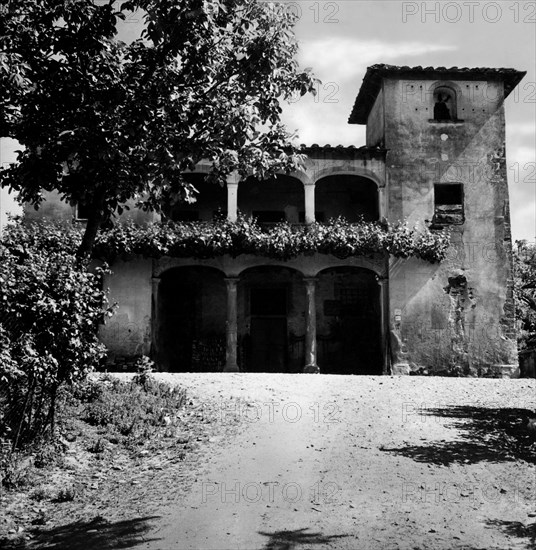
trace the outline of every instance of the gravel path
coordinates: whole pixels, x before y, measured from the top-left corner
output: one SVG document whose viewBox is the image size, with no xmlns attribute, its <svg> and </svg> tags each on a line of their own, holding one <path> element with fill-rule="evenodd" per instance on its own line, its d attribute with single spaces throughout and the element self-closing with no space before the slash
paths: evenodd
<svg viewBox="0 0 536 550">
<path fill-rule="evenodd" d="M 185 386 L 191 395 L 221 404 L 208 410 L 216 436 L 211 438 L 195 465 L 189 492 L 157 511 L 161 517 L 151 520 L 151 528 L 135 548 L 155 549 L 297 549 L 327 548 L 361 550 L 416 549 L 518 549 L 536 548 L 536 473 L 533 457 L 522 454 L 502 428 L 501 419 L 510 412 L 518 421 L 517 433 L 529 437 L 521 423 L 522 409 L 536 410 L 536 380 L 508 380 L 414 377 L 367 377 L 267 374 L 204 374 L 158 374 L 158 378 Z M 175 479 L 161 480 L 163 490 L 173 491 Z"/>
</svg>

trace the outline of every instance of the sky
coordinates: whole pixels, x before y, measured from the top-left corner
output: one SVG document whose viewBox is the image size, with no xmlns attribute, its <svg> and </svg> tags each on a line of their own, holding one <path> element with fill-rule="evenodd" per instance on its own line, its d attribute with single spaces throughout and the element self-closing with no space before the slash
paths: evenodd
<svg viewBox="0 0 536 550">
<path fill-rule="evenodd" d="M 414 66 L 505 67 L 528 72 L 517 88 L 506 100 L 506 146 L 513 240 L 524 239 L 534 243 L 536 233 L 536 2 L 519 0 L 494 2 L 470 0 L 451 1 L 351 0 L 283 0 L 286 8 L 299 16 L 295 31 L 300 44 L 299 62 L 304 67 L 311 67 L 322 83 L 315 98 L 307 97 L 284 106 L 283 119 L 289 130 L 298 132 L 300 144 L 365 145 L 365 126 L 349 125 L 347 120 L 368 66 L 379 63 Z M 13 162 L 16 143 L 3 139 L 0 162 Z M 137 35 L 141 20 L 134 16 L 127 20 L 123 29 L 123 39 Z M 15 210 L 14 202 L 3 189 L 0 215 L 4 220 L 6 211 Z"/>
</svg>

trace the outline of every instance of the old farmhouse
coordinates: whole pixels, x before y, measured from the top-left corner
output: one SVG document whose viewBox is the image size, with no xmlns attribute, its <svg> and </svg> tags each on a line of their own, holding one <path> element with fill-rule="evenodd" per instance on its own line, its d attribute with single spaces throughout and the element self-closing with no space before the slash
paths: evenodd
<svg viewBox="0 0 536 550">
<path fill-rule="evenodd" d="M 446 259 L 438 263 L 390 257 L 387 253 L 342 257 L 321 253 L 302 255 L 285 261 L 248 254 L 210 258 L 148 257 L 139 256 L 116 261 L 107 284 L 120 309 L 100 333 L 116 366 L 146 354 L 156 361 L 162 371 L 203 371 L 312 372 L 358 374 L 404 374 L 458 369 L 462 374 L 518 376 L 514 315 L 510 222 L 505 155 L 505 100 L 525 74 L 514 69 L 374 66 L 368 68 L 348 122 L 367 126 L 365 146 L 307 146 L 306 170 L 263 182 L 230 178 L 224 188 L 203 181 L 204 164 L 187 176 L 200 192 L 196 204 L 166 204 L 163 216 L 176 221 L 209 221 L 222 213 L 233 222 L 239 213 L 255 216 L 264 228 L 286 219 L 291 224 L 310 224 L 342 216 L 349 221 L 405 220 L 435 229 L 451 227 L 451 245 Z M 42 216 L 83 220 L 84 213 L 50 195 L 38 212 L 27 210 L 29 219 Z M 122 215 L 141 224 L 160 220 L 160 215 L 132 210 Z"/>
</svg>

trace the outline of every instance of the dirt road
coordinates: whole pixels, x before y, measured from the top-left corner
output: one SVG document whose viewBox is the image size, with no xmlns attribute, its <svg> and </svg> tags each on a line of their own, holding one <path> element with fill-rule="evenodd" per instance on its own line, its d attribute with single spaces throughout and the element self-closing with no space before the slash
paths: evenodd
<svg viewBox="0 0 536 550">
<path fill-rule="evenodd" d="M 524 437 L 520 409 L 536 410 L 536 381 L 413 377 L 362 377 L 267 374 L 158 374 L 188 388 L 191 395 L 223 401 L 210 411 L 215 433 L 193 467 L 195 473 L 188 493 L 162 508 L 136 549 L 312 549 L 325 548 L 362 550 L 417 549 L 522 549 L 536 547 L 536 473 L 534 462 L 510 437 L 504 426 L 505 415 L 516 419 L 515 433 Z M 174 491 L 173 471 L 169 469 L 163 485 Z M 231 406 L 225 398 L 232 396 Z"/>
</svg>

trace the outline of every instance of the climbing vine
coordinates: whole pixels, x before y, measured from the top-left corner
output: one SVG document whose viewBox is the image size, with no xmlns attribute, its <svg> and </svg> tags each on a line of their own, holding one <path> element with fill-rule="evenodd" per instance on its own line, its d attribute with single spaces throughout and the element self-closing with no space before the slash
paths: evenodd
<svg viewBox="0 0 536 550">
<path fill-rule="evenodd" d="M 350 223 L 342 218 L 333 219 L 326 223 L 316 223 L 309 226 L 294 225 L 284 222 L 267 228 L 260 225 L 254 219 L 241 216 L 236 222 L 227 221 L 176 223 L 170 222 L 156 223 L 140 226 L 131 223 L 117 224 L 112 230 L 99 234 L 93 255 L 112 261 L 116 258 L 134 255 L 149 257 L 190 257 L 205 259 L 226 255 L 236 257 L 242 254 L 249 254 L 282 260 L 287 260 L 302 255 L 311 255 L 315 253 L 328 254 L 342 258 L 386 252 L 400 258 L 416 257 L 433 263 L 443 260 L 449 245 L 449 235 L 448 231 L 432 232 L 427 229 L 411 228 L 405 223 L 394 224 L 371 222 Z"/>
<path fill-rule="evenodd" d="M 334 255 L 340 258 L 386 253 L 399 258 L 415 257 L 434 263 L 445 259 L 451 236 L 447 230 L 431 231 L 427 228 L 409 227 L 407 223 L 390 223 L 368 222 L 350 223 L 342 218 L 333 219 L 326 223 L 315 223 L 311 225 L 294 225 L 284 222 L 269 227 L 263 226 L 252 219 L 241 215 L 235 223 L 225 220 L 210 222 L 163 222 L 138 225 L 130 222 L 118 223 L 111 229 L 98 234 L 93 252 L 95 258 L 112 262 L 116 259 L 138 255 L 157 258 L 165 257 L 209 259 L 224 255 L 236 257 L 242 254 L 248 254 L 287 261 L 300 255 L 311 255 L 315 253 Z M 60 247 L 66 253 L 75 253 L 82 234 L 82 228 L 75 225 L 58 222 L 33 222 L 34 230 L 20 233 L 20 244 L 39 246 L 41 250 L 55 251 Z"/>
</svg>

